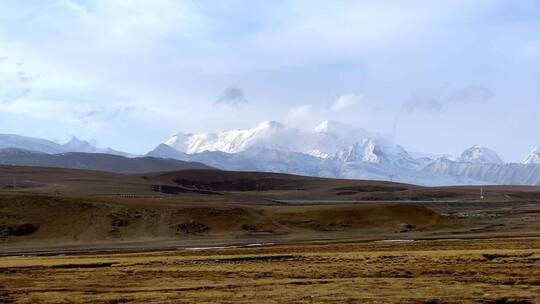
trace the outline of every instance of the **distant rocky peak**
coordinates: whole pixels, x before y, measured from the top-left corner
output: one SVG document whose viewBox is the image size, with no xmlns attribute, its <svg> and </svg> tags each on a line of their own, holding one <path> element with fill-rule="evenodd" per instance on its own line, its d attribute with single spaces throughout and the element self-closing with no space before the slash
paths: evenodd
<svg viewBox="0 0 540 304">
<path fill-rule="evenodd" d="M 62 145 L 63 149 L 67 152 L 95 152 L 96 148 L 95 146 L 88 141 L 82 140 L 74 136 L 69 140 L 69 141 Z"/>
<path fill-rule="evenodd" d="M 504 163 L 501 158 L 497 154 L 497 153 L 490 149 L 479 145 L 475 145 L 470 148 L 464 151 L 461 155 L 459 159 L 460 162 L 477 163 L 483 163 L 487 164 L 489 163 L 496 164 L 500 164 Z"/>
<path fill-rule="evenodd" d="M 540 148 L 536 147 L 538 148 L 534 148 L 526 157 L 523 162 L 523 164 L 528 165 L 533 165 L 531 164 L 537 165 L 535 164 L 540 164 Z"/>
<path fill-rule="evenodd" d="M 371 139 L 368 139 L 362 142 L 357 142 L 347 148 L 347 149 L 340 153 L 340 159 L 346 162 L 358 162 L 377 163 L 381 163 L 383 154 L 384 154 L 375 141 Z"/>
</svg>

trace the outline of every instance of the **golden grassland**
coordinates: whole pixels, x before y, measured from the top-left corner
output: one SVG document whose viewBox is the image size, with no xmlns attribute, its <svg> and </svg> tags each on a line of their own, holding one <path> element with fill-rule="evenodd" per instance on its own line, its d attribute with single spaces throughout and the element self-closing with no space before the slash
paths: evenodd
<svg viewBox="0 0 540 304">
<path fill-rule="evenodd" d="M 185 250 L 160 252 L 75 255 L 43 257 L 0 257 L 0 303 L 309 303 L 540 303 L 540 238 L 509 238 L 507 239 L 435 240 L 404 243 L 372 242 L 317 242 L 261 247 L 195 251 Z"/>
</svg>

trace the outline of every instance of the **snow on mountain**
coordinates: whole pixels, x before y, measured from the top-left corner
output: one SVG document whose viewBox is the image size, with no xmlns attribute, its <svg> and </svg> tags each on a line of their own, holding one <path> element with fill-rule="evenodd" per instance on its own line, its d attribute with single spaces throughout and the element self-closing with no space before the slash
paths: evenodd
<svg viewBox="0 0 540 304">
<path fill-rule="evenodd" d="M 276 122 L 265 122 L 251 129 L 235 130 L 216 133 L 189 134 L 179 133 L 148 154 L 152 156 L 165 157 L 202 162 L 208 165 L 228 170 L 277 172 L 326 177 L 381 180 L 391 180 L 422 185 L 498 184 L 540 185 L 540 166 L 530 165 L 538 162 L 538 150 L 533 151 L 523 164 L 505 164 L 494 151 L 476 145 L 464 151 L 460 157 L 450 157 L 446 154 L 442 157 L 411 154 L 388 138 L 344 124 L 332 121 L 324 121 L 311 130 L 301 130 L 288 127 Z"/>
<path fill-rule="evenodd" d="M 339 178 L 376 180 L 391 181 L 407 183 L 428 186 L 446 185 L 477 184 L 481 184 L 481 182 L 470 179 L 459 179 L 452 176 L 433 174 L 421 170 L 398 167 L 390 165 L 359 162 L 342 164 Z"/>
<path fill-rule="evenodd" d="M 484 147 L 478 145 L 474 145 L 474 146 L 468 149 L 463 152 L 459 159 L 460 162 L 471 163 L 496 164 L 502 164 L 504 163 L 498 155 L 494 151 Z"/>
<path fill-rule="evenodd" d="M 519 164 L 486 163 L 458 162 L 452 161 L 444 158 L 441 158 L 430 164 L 422 171 L 427 174 L 450 177 L 462 184 L 493 184 L 516 185 L 540 185 L 540 166 L 535 166 Z"/>
<path fill-rule="evenodd" d="M 455 156 L 450 154 L 438 154 L 428 153 L 413 151 L 408 151 L 409 155 L 416 159 L 423 159 L 426 161 L 431 162 L 436 160 L 440 158 L 445 158 L 453 161 L 457 161 L 458 157 Z"/>
<path fill-rule="evenodd" d="M 402 148 L 381 136 L 341 123 L 330 121 L 324 121 L 312 130 L 307 131 L 287 127 L 277 122 L 269 121 L 261 124 L 252 129 L 234 130 L 217 133 L 190 134 L 180 133 L 167 140 L 165 144 L 187 154 L 195 154 L 207 151 L 217 151 L 231 154 L 243 152 L 252 149 L 269 149 L 287 152 L 295 152 L 326 159 L 339 159 L 346 162 L 359 161 L 376 163 L 387 162 L 406 167 L 415 167 L 419 164 Z"/>
<path fill-rule="evenodd" d="M 174 136 L 148 154 L 149 156 L 168 157 L 184 160 L 196 161 L 227 170 L 254 170 L 340 178 L 363 178 L 387 180 L 392 176 L 399 177 L 403 180 L 425 184 L 429 183 L 433 178 L 422 178 L 418 172 L 433 160 L 424 158 L 417 159 L 409 155 L 405 149 L 382 136 L 344 124 L 332 121 L 324 121 L 311 130 L 301 130 L 287 127 L 277 122 L 265 122 L 252 129 L 236 130 L 214 133 L 191 134 L 181 133 Z M 447 178 L 440 178 L 441 181 L 450 182 Z"/>
<path fill-rule="evenodd" d="M 440 157 L 418 153 L 410 153 L 386 137 L 334 121 L 324 121 L 311 130 L 302 130 L 288 127 L 273 121 L 268 121 L 250 129 L 225 131 L 216 133 L 189 134 L 179 133 L 149 152 L 148 156 L 198 162 L 226 170 L 278 172 L 304 175 L 339 178 L 391 180 L 422 185 L 497 184 L 540 185 L 540 148 L 533 149 L 521 164 L 505 164 L 494 151 L 476 145 L 464 151 L 460 157 L 454 158 L 446 156 Z M 26 163 L 33 164 L 40 159 L 49 159 L 47 154 L 68 155 L 72 152 L 96 153 L 132 156 L 109 148 L 99 148 L 87 141 L 74 137 L 64 144 L 60 144 L 44 139 L 6 134 L 0 134 L 0 161 L 24 159 Z"/>
<path fill-rule="evenodd" d="M 340 159 L 346 162 L 357 162 L 357 161 L 373 163 L 381 163 L 382 161 L 381 157 L 383 153 L 378 148 L 376 144 L 372 140 L 368 140 L 360 144 L 357 142 L 347 148 L 339 154 L 339 159 Z"/>
<path fill-rule="evenodd" d="M 210 133 L 192 134 L 180 133 L 167 140 L 165 144 L 188 154 L 193 154 L 208 151 L 218 151 L 228 153 L 237 153 L 245 151 L 251 148 L 263 148 L 306 153 L 324 154 L 324 155 L 337 152 L 336 146 L 341 139 L 335 134 L 328 134 L 322 130 L 311 132 L 307 132 L 293 128 L 289 128 L 278 122 L 272 121 L 268 121 L 262 123 L 255 127 L 250 129 L 240 129 L 227 131 L 216 133 Z M 324 144 L 324 148 L 318 147 Z"/>
<path fill-rule="evenodd" d="M 323 144 L 328 144 L 328 140 L 335 145 L 330 145 L 335 148 L 337 144 L 339 148 L 344 145 L 349 145 L 356 141 L 368 138 L 381 137 L 363 129 L 354 127 L 346 124 L 334 121 L 329 120 L 325 120 L 318 125 L 313 129 L 313 132 L 318 144 L 325 145 Z"/>
<path fill-rule="evenodd" d="M 416 160 L 411 157 L 403 148 L 388 141 L 374 138 L 368 138 L 355 143 L 349 146 L 340 152 L 338 158 L 345 162 L 359 162 L 379 164 L 388 164 L 408 168 L 416 167 Z"/>
<path fill-rule="evenodd" d="M 287 141 L 294 137 L 290 133 L 297 131 L 296 130 L 287 128 L 278 122 L 270 121 L 262 123 L 255 128 L 242 130 L 233 130 L 215 133 L 188 134 L 180 133 L 167 140 L 165 144 L 188 154 L 193 154 L 205 151 L 219 151 L 227 153 L 238 153 L 255 146 L 259 148 L 271 148 L 283 150 L 288 148 L 296 143 Z"/>
<path fill-rule="evenodd" d="M 535 165 L 540 164 L 540 148 L 534 148 L 527 156 L 523 161 L 522 163 L 526 165 Z"/>
<path fill-rule="evenodd" d="M 295 152 L 271 149 L 260 148 L 252 148 L 241 152 L 232 154 L 218 151 L 207 151 L 195 154 L 189 155 L 189 160 L 199 162 L 225 170 L 248 171 L 255 171 L 285 173 L 309 176 L 330 177 L 334 178 L 339 176 L 340 162 L 336 160 L 319 158 L 307 154 Z"/>
<path fill-rule="evenodd" d="M 369 140 L 380 136 L 370 133 L 365 130 L 334 121 L 325 120 L 318 125 L 310 132 L 304 132 L 303 137 L 308 143 L 309 148 L 299 152 L 307 153 L 314 156 L 326 158 L 342 158 L 352 155 L 351 153 L 357 154 L 351 157 L 358 157 L 368 159 L 370 156 L 363 156 L 359 155 L 358 145 L 364 146 Z M 370 160 L 377 161 L 376 156 L 372 156 Z M 366 147 L 366 153 L 370 153 L 369 149 Z"/>
</svg>

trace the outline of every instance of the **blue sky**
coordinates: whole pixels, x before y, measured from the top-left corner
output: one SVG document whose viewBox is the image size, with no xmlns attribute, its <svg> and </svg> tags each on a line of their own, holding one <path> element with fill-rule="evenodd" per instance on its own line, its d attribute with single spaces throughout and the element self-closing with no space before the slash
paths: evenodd
<svg viewBox="0 0 540 304">
<path fill-rule="evenodd" d="M 0 131 L 65 141 L 71 135 L 97 140 L 100 145 L 143 154 L 178 131 L 202 132 L 251 127 L 265 120 L 274 120 L 308 129 L 321 120 L 332 119 L 395 137 L 395 141 L 409 150 L 436 153 L 458 153 L 475 143 L 495 149 L 506 161 L 519 161 L 535 146 L 540 145 L 540 3 L 536 1 L 462 0 L 442 1 L 215 1 L 27 0 L 5 0 L 0 2 Z"/>
</svg>

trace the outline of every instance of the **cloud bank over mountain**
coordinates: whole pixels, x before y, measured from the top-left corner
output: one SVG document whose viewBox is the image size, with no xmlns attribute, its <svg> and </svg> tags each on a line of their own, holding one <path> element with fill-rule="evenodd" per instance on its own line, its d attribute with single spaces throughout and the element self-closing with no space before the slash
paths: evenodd
<svg viewBox="0 0 540 304">
<path fill-rule="evenodd" d="M 313 128 L 320 120 L 331 119 L 393 136 L 404 146 L 411 150 L 459 154 L 458 148 L 484 142 L 505 157 L 517 162 L 524 156 L 520 152 L 539 142 L 529 130 L 535 130 L 540 106 L 538 99 L 539 37 L 540 4 L 533 2 L 499 1 L 409 1 L 405 3 L 390 1 L 229 1 L 222 3 L 199 1 L 125 1 L 115 0 L 11 1 L 3 2 L 0 17 L 0 128 L 3 132 L 50 138 L 67 138 L 66 130 L 85 138 L 99 138 L 105 145 L 141 154 L 168 137 L 170 130 L 179 129 L 197 133 L 248 127 L 265 120 L 289 121 L 289 114 L 295 109 L 306 129 Z M 508 124 L 508 116 L 519 123 Z M 127 140 L 134 135 L 140 140 Z"/>
</svg>

